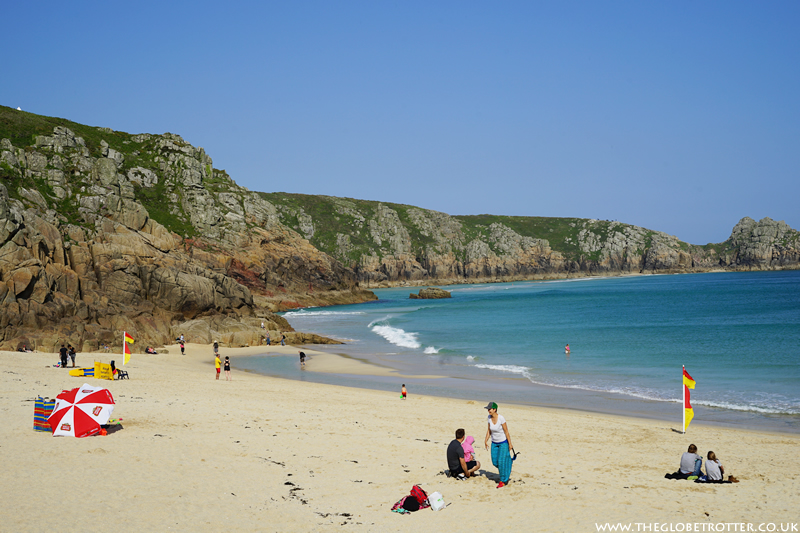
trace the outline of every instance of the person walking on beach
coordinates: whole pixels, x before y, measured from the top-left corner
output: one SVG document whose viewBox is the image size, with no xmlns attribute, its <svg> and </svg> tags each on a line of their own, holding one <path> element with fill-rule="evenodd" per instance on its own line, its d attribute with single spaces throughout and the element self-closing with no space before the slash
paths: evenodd
<svg viewBox="0 0 800 533">
<path fill-rule="evenodd" d="M 401 391 L 401 399 L 405 400 L 406 398 L 407 400 L 407 390 L 405 384 L 402 384 Z"/>
<path fill-rule="evenodd" d="M 185 349 L 184 342 L 181 338 L 179 345 L 180 343 L 181 354 L 184 355 L 185 355 Z"/>
<path fill-rule="evenodd" d="M 285 346 L 285 342 L 286 338 L 284 334 L 282 334 L 280 344 L 281 342 L 281 346 Z"/>
<path fill-rule="evenodd" d="M 215 340 L 213 344 L 214 352 L 216 354 L 220 353 L 219 352 L 219 345 L 218 341 Z"/>
<path fill-rule="evenodd" d="M 72 364 L 72 368 L 75 368 L 75 364 L 76 352 L 75 348 L 70 344 L 68 344 L 68 354 L 71 360 Z"/>
<path fill-rule="evenodd" d="M 231 365 L 229 357 L 230 356 L 226 356 L 225 358 L 224 365 L 224 370 L 226 375 L 226 379 L 227 381 L 231 381 L 231 373 L 230 375 Z"/>
<path fill-rule="evenodd" d="M 497 413 L 498 405 L 494 402 L 489 402 L 489 404 L 484 408 L 488 410 L 488 425 L 485 440 L 485 449 L 489 449 L 488 443 L 491 436 L 492 441 L 491 452 L 492 464 L 499 469 L 500 481 L 496 488 L 502 488 L 508 484 L 512 467 L 512 459 L 509 451 L 514 449 L 510 440 L 510 436 L 505 418 Z"/>
<path fill-rule="evenodd" d="M 265 337 L 265 339 L 266 345 L 270 346 L 271 344 L 271 338 L 269 332 L 270 331 L 267 331 Z"/>
<path fill-rule="evenodd" d="M 221 361 L 219 357 L 219 354 L 215 354 L 215 362 L 216 376 L 216 380 L 219 380 L 221 369 Z"/>
<path fill-rule="evenodd" d="M 305 368 L 305 362 L 306 354 L 302 351 L 297 352 L 299 353 L 300 364 L 301 368 Z"/>
</svg>

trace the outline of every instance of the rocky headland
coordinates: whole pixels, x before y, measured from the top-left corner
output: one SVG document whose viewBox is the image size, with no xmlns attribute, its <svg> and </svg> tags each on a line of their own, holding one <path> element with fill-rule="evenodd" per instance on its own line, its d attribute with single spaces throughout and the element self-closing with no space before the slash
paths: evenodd
<svg viewBox="0 0 800 533">
<path fill-rule="evenodd" d="M 782 221 L 742 219 L 723 244 L 692 245 L 664 233 L 617 222 L 574 218 L 454 216 L 411 206 L 323 196 L 254 192 L 236 184 L 224 170 L 216 169 L 210 156 L 175 134 L 131 134 L 0 107 L 0 348 L 15 349 L 22 344 L 49 351 L 67 341 L 86 351 L 104 344 L 118 347 L 122 330 L 133 333 L 137 349 L 169 342 L 182 332 L 192 342 L 220 341 L 234 345 L 257 344 L 263 336 L 262 321 L 274 338 L 285 333 L 290 342 L 326 342 L 317 336 L 296 332 L 276 312 L 298 307 L 360 302 L 376 298 L 366 287 L 486 282 L 642 273 L 678 273 L 723 270 L 771 270 L 800 268 L 800 234 Z M 264 188 L 281 187 L 265 181 Z"/>
<path fill-rule="evenodd" d="M 332 197 L 279 193 L 261 194 L 275 206 L 280 220 L 308 239 L 315 246 L 352 268 L 360 282 L 366 287 L 507 281 L 646 273 L 687 273 L 691 272 L 800 269 L 800 233 L 783 222 L 765 218 L 759 221 L 746 217 L 736 224 L 728 240 L 719 244 L 693 245 L 665 233 L 614 221 L 573 218 L 519 217 L 485 215 L 455 216 L 411 206 Z"/>
<path fill-rule="evenodd" d="M 304 306 L 359 302 L 375 298 L 371 292 L 360 289 L 355 273 L 279 222 L 275 207 L 233 181 L 224 171 L 216 169 L 204 150 L 190 145 L 177 135 L 134 135 L 86 126 L 0 107 L 0 347 L 14 350 L 23 344 L 41 350 L 52 350 L 69 341 L 80 350 L 95 350 L 101 345 L 119 346 L 123 329 L 136 339 L 135 349 L 169 342 L 182 332 L 191 343 L 217 340 L 234 345 L 257 344 L 263 338 L 262 321 L 275 339 L 285 333 L 290 342 L 327 342 L 322 337 L 296 332 L 276 311 Z"/>
</svg>

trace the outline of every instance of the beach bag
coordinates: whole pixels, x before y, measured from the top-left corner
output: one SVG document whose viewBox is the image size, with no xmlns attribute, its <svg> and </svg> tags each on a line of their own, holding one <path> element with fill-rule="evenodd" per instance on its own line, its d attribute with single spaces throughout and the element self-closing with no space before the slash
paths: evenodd
<svg viewBox="0 0 800 533">
<path fill-rule="evenodd" d="M 45 399 L 40 396 L 35 401 L 34 420 L 33 429 L 37 431 L 48 432 L 52 433 L 52 429 L 48 421 L 48 419 L 54 408 L 56 401 L 54 400 Z"/>
<path fill-rule="evenodd" d="M 441 494 L 438 491 L 431 494 L 428 498 L 429 503 L 432 510 L 437 511 L 443 509 L 446 505 Z"/>
<path fill-rule="evenodd" d="M 418 501 L 420 505 L 425 504 L 428 498 L 427 493 L 417 485 L 414 485 L 411 490 L 410 495 Z"/>
<path fill-rule="evenodd" d="M 410 512 L 414 512 L 420 510 L 420 503 L 413 497 L 410 496 L 403 499 L 402 508 Z"/>
</svg>

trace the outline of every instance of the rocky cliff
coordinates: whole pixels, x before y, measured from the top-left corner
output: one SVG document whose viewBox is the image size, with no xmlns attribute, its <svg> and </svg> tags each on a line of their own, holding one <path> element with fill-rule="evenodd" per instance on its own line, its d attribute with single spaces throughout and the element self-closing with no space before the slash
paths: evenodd
<svg viewBox="0 0 800 533">
<path fill-rule="evenodd" d="M 211 342 L 212 338 L 245 345 L 260 340 L 262 320 L 275 335 L 286 331 L 290 340 L 320 340 L 294 332 L 286 321 L 272 312 L 298 306 L 356 302 L 374 298 L 371 292 L 360 290 L 355 273 L 279 222 L 275 207 L 233 181 L 224 171 L 215 169 L 209 155 L 175 135 L 132 135 L 0 107 L 0 348 L 15 349 L 22 343 L 48 351 L 67 341 L 83 350 L 96 349 L 99 344 L 119 345 L 120 332 L 127 329 L 137 340 L 136 348 L 165 343 L 185 332 L 189 341 Z"/>
<path fill-rule="evenodd" d="M 673 273 L 721 270 L 763 270 L 800 268 L 800 234 L 786 224 L 766 218 L 758 222 L 746 217 L 735 226 L 729 239 L 723 243 L 700 246 L 689 244 L 665 233 L 617 222 L 574 218 L 508 217 L 487 215 L 455 216 L 404 205 L 339 198 L 280 193 L 262 194 L 275 208 L 278 218 L 308 239 L 317 247 L 350 266 L 366 286 L 379 287 L 401 283 L 418 284 L 457 282 L 504 281 L 629 273 Z"/>
<path fill-rule="evenodd" d="M 15 348 L 22 343 L 48 351 L 67 341 L 86 351 L 102 344 L 118 345 L 121 330 L 132 332 L 140 350 L 146 345 L 166 343 L 182 332 L 190 341 L 247 344 L 259 342 L 262 321 L 275 337 L 284 331 L 293 342 L 315 342 L 324 340 L 294 331 L 275 311 L 304 306 L 359 302 L 375 298 L 361 286 L 496 281 L 650 272 L 686 272 L 798 268 L 800 264 L 800 234 L 781 221 L 741 219 L 726 242 L 695 247 L 664 233 L 617 222 L 572 218 L 455 216 L 405 205 L 320 196 L 253 192 L 236 184 L 224 170 L 215 169 L 210 155 L 173 134 L 130 134 L 0 107 L 0 348 Z"/>
</svg>

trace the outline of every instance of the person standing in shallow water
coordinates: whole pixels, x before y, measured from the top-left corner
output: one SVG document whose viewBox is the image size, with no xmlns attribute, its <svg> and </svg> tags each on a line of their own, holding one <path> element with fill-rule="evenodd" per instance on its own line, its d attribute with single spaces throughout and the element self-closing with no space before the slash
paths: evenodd
<svg viewBox="0 0 800 533">
<path fill-rule="evenodd" d="M 497 413 L 498 405 L 494 402 L 489 402 L 489 404 L 484 408 L 488 410 L 488 422 L 487 433 L 485 439 L 485 449 L 490 449 L 488 444 L 490 437 L 492 441 L 491 452 L 492 464 L 499 469 L 500 481 L 496 488 L 501 488 L 507 485 L 509 481 L 512 465 L 512 459 L 509 451 L 514 449 L 510 440 L 510 436 L 505 418 Z"/>
</svg>

